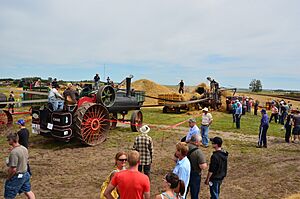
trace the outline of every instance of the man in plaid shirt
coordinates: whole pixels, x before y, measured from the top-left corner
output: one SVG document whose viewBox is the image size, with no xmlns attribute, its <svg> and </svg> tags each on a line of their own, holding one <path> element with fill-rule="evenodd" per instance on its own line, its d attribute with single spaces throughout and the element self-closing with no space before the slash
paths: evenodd
<svg viewBox="0 0 300 199">
<path fill-rule="evenodd" d="M 134 143 L 133 149 L 139 152 L 140 156 L 140 163 L 138 167 L 138 169 L 141 173 L 143 171 L 145 175 L 147 175 L 149 178 L 150 180 L 150 171 L 152 160 L 153 148 L 153 144 L 152 139 L 148 134 L 148 133 L 150 130 L 150 128 L 146 125 L 145 125 L 140 128 L 141 135 L 137 136 Z"/>
</svg>

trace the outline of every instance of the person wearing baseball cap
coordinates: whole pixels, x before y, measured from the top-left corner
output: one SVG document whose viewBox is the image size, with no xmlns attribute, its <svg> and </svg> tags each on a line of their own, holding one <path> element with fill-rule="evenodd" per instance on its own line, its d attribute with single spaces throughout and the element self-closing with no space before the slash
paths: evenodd
<svg viewBox="0 0 300 199">
<path fill-rule="evenodd" d="M 259 129 L 259 138 L 257 148 L 261 148 L 263 147 L 267 148 L 267 131 L 269 127 L 269 119 L 267 113 L 265 109 L 262 109 L 261 112 L 262 116 Z"/>
<path fill-rule="evenodd" d="M 189 131 L 185 137 L 180 140 L 183 142 L 189 142 L 192 136 L 193 135 L 195 134 L 200 135 L 200 131 L 197 125 L 196 124 L 196 119 L 194 118 L 190 118 L 188 121 L 189 127 L 190 127 Z"/>
<path fill-rule="evenodd" d="M 227 173 L 227 166 L 228 152 L 223 149 L 222 148 L 223 139 L 219 137 L 215 137 L 210 139 L 212 143 L 212 147 L 214 148 L 214 151 L 212 155 L 210 160 L 209 169 L 205 183 L 207 185 L 209 185 L 211 198 L 218 199 L 219 197 L 220 191 L 220 187 L 224 178 L 226 177 Z"/>
<path fill-rule="evenodd" d="M 29 141 L 29 132 L 25 125 L 25 120 L 23 119 L 19 119 L 16 123 L 18 126 L 19 124 L 19 129 L 20 129 L 17 133 L 19 137 L 19 144 L 20 144 L 28 149 Z"/>
<path fill-rule="evenodd" d="M 19 124 L 19 129 L 20 129 L 17 133 L 17 134 L 19 138 L 19 144 L 23 146 L 27 149 L 28 149 L 29 145 L 29 131 L 26 127 L 25 125 L 26 123 L 24 119 L 19 119 L 16 123 L 18 126 Z M 30 170 L 29 161 L 27 164 L 27 170 L 30 175 L 32 175 L 31 168 Z"/>
</svg>

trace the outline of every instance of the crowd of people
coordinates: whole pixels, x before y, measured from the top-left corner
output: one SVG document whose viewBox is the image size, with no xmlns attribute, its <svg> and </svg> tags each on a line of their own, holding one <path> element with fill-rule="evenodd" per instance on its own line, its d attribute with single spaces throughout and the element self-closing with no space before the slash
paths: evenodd
<svg viewBox="0 0 300 199">
<path fill-rule="evenodd" d="M 209 131 L 210 127 L 213 122 L 213 117 L 208 108 L 204 107 L 199 128 L 195 118 L 188 119 L 189 129 L 186 135 L 174 147 L 174 167 L 171 172 L 167 173 L 163 179 L 163 192 L 155 196 L 155 199 L 183 199 L 190 195 L 191 199 L 199 198 L 201 185 L 201 177 L 207 169 L 207 174 L 203 184 L 208 185 L 210 190 L 210 195 L 212 199 L 218 199 L 220 194 L 221 185 L 224 179 L 227 175 L 227 170 L 228 152 L 222 148 L 223 142 L 222 137 L 217 137 L 209 138 Z M 100 198 L 115 199 L 150 198 L 151 166 L 153 162 L 153 140 L 149 134 L 150 130 L 150 126 L 144 125 L 139 129 L 140 133 L 135 139 L 132 146 L 132 150 L 128 152 L 121 151 L 116 154 L 114 158 L 115 162 L 115 167 L 108 175 L 104 181 L 100 189 Z M 25 120 L 20 119 L 17 123 L 21 129 L 16 133 L 8 133 L 7 140 L 11 147 L 9 156 L 6 162 L 8 169 L 8 176 L 5 183 L 5 189 L 4 196 L 6 199 L 11 198 L 15 198 L 17 194 L 24 193 L 30 199 L 34 199 L 35 195 L 31 190 L 30 180 L 31 172 L 28 159 L 29 133 L 25 126 Z M 300 111 L 291 112 L 291 104 L 283 100 L 278 102 L 274 100 L 271 104 L 271 114 L 269 118 L 266 109 L 261 109 L 261 116 L 257 148 L 267 148 L 267 132 L 274 117 L 274 122 L 283 125 L 286 130 L 285 141 L 290 143 L 290 135 L 294 135 L 293 142 L 300 141 Z M 63 109 L 65 103 L 77 103 L 78 92 L 70 82 L 61 96 L 59 91 L 60 87 L 55 78 L 51 84 L 52 88 L 49 93 L 48 100 L 55 112 Z M 236 99 L 231 102 L 232 114 L 232 119 L 235 124 L 237 129 L 241 129 L 241 117 L 248 112 L 251 113 L 253 106 L 254 110 L 254 115 L 257 115 L 259 102 L 250 98 L 246 98 L 242 100 Z M 209 147 L 210 143 L 214 150 L 208 163 L 205 153 L 200 149 Z M 94 87 L 98 89 L 100 78 L 97 73 L 94 79 Z M 179 92 L 184 93 L 183 80 Z M 13 93 L 11 93 L 13 99 Z"/>
<path fill-rule="evenodd" d="M 163 192 L 155 196 L 156 199 L 170 199 L 187 198 L 188 192 L 192 199 L 199 198 L 201 183 L 201 176 L 207 168 L 208 169 L 206 179 L 204 183 L 209 186 L 212 199 L 219 198 L 220 191 L 220 187 L 224 178 L 227 174 L 227 163 L 228 153 L 222 147 L 223 140 L 219 137 L 209 138 L 209 127 L 212 123 L 213 119 L 207 108 L 204 108 L 202 116 L 201 125 L 206 127 L 199 129 L 196 123 L 196 119 L 192 118 L 188 120 L 189 130 L 184 138 L 175 145 L 175 151 L 173 159 L 175 164 L 173 170 L 165 175 L 162 186 Z M 150 198 L 151 165 L 153 160 L 153 141 L 149 134 L 150 130 L 149 126 L 145 125 L 140 128 L 140 134 L 136 137 L 131 151 L 127 153 L 122 152 L 118 152 L 115 157 L 115 168 L 107 177 L 100 189 L 100 199 L 108 198 L 110 199 L 125 198 Z M 200 147 L 201 146 L 205 148 L 209 146 L 210 139 L 214 151 L 210 159 L 210 164 L 207 163 L 206 157 Z M 125 168 L 125 162 L 128 162 L 128 168 Z"/>
</svg>

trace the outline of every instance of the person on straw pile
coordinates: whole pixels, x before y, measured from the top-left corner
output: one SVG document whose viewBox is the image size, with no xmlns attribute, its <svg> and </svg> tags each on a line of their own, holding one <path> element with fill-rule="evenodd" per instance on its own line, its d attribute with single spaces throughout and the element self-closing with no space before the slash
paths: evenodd
<svg viewBox="0 0 300 199">
<path fill-rule="evenodd" d="M 195 134 L 200 135 L 200 131 L 197 125 L 196 124 L 196 119 L 194 118 L 190 118 L 188 122 L 189 127 L 190 127 L 189 131 L 185 137 L 180 140 L 183 142 L 189 142 L 192 136 L 193 135 Z"/>
<path fill-rule="evenodd" d="M 180 198 L 180 196 L 184 194 L 185 190 L 185 186 L 183 181 L 179 179 L 179 178 L 176 174 L 169 172 L 163 179 L 163 190 L 165 190 L 164 192 L 158 195 L 156 195 L 155 199 L 176 199 Z"/>
<path fill-rule="evenodd" d="M 8 144 L 12 146 L 9 156 L 6 161 L 8 169 L 8 175 L 6 179 L 5 184 L 4 198 L 6 199 L 10 199 L 15 198 L 18 194 L 25 193 L 28 199 L 35 199 L 35 195 L 34 194 L 31 190 L 30 179 L 30 175 L 27 170 L 28 156 L 28 150 L 23 146 L 19 144 L 19 138 L 17 133 L 10 133 L 7 137 Z"/>
<path fill-rule="evenodd" d="M 189 150 L 186 142 L 180 142 L 176 144 L 176 149 L 175 156 L 177 159 L 175 168 L 173 169 L 173 173 L 177 175 L 178 175 L 179 179 L 183 181 L 185 185 L 185 191 L 183 195 L 182 194 L 182 198 L 184 198 L 186 197 L 187 189 L 189 184 L 191 168 L 190 162 L 187 156 Z"/>
<path fill-rule="evenodd" d="M 199 197 L 200 188 L 201 180 L 201 176 L 202 170 L 206 169 L 207 167 L 206 159 L 201 149 L 199 149 L 200 140 L 200 136 L 196 134 L 192 136 L 190 141 L 188 145 L 189 149 L 187 156 L 190 161 L 191 166 L 191 170 L 189 183 L 189 187 L 191 198 L 192 199 L 198 199 Z"/>
<path fill-rule="evenodd" d="M 205 183 L 207 185 L 209 185 L 210 191 L 211 199 L 219 199 L 220 191 L 220 187 L 224 178 L 226 177 L 227 173 L 227 166 L 228 152 L 222 149 L 222 145 L 223 141 L 220 137 L 215 137 L 210 139 L 212 143 L 212 147 L 214 148 L 214 151 L 212 155 L 210 160 L 209 169 Z"/>
<path fill-rule="evenodd" d="M 77 103 L 77 99 L 76 99 L 79 95 L 77 91 L 73 89 L 73 85 L 72 83 L 68 83 L 67 86 L 67 88 L 63 93 L 64 98 L 68 104 L 75 104 Z"/>
<path fill-rule="evenodd" d="M 129 166 L 129 169 L 125 170 L 115 173 L 115 174 L 112 179 L 104 193 L 104 196 L 108 199 L 113 199 L 111 192 L 117 187 L 121 199 L 150 199 L 150 182 L 148 177 L 144 174 L 138 171 L 138 166 L 140 162 L 140 157 L 139 152 L 135 151 L 130 151 L 128 154 L 127 158 Z"/>
<path fill-rule="evenodd" d="M 134 141 L 133 149 L 139 152 L 140 156 L 140 163 L 138 167 L 138 169 L 141 173 L 142 172 L 150 178 L 151 165 L 153 158 L 153 143 L 152 139 L 148 134 L 150 131 L 150 127 L 146 125 L 145 125 L 140 128 L 140 130 L 141 134 L 135 138 L 135 143 Z"/>
<path fill-rule="evenodd" d="M 122 152 L 118 152 L 115 156 L 115 169 L 111 172 L 103 183 L 100 189 L 100 199 L 106 199 L 106 196 L 105 198 L 104 193 L 107 187 L 111 181 L 111 180 L 115 174 L 116 173 L 118 172 L 126 169 L 127 155 L 125 152 L 121 151 Z M 114 199 L 118 199 L 119 197 L 119 193 L 118 195 L 117 189 L 114 189 L 111 193 Z"/>
<path fill-rule="evenodd" d="M 57 89 L 61 88 L 60 87 L 58 84 L 54 84 L 56 85 L 49 91 L 48 97 L 48 101 L 52 106 L 53 111 L 58 111 L 63 110 L 64 103 L 63 96 L 59 93 Z"/>
<path fill-rule="evenodd" d="M 184 83 L 182 79 L 179 83 L 179 94 L 183 94 L 184 92 Z"/>
<path fill-rule="evenodd" d="M 261 112 L 262 116 L 260 124 L 259 133 L 259 139 L 258 143 L 257 148 L 263 148 L 261 147 L 267 148 L 267 131 L 269 127 L 269 119 L 267 113 L 265 109 L 262 109 Z"/>
<path fill-rule="evenodd" d="M 202 109 L 203 113 L 202 116 L 201 129 L 202 143 L 204 147 L 208 147 L 209 141 L 209 127 L 212 123 L 213 119 L 211 113 L 208 112 L 208 108 L 206 107 Z"/>
</svg>

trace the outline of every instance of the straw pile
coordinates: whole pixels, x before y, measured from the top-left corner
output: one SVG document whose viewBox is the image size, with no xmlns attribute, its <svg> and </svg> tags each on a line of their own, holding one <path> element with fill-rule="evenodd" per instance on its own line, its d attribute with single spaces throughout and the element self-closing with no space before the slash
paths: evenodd
<svg viewBox="0 0 300 199">
<path fill-rule="evenodd" d="M 148 96 L 158 97 L 158 94 L 161 94 L 172 93 L 172 90 L 164 86 L 158 84 L 152 81 L 144 79 L 140 79 L 142 80 L 138 80 L 132 83 L 132 88 L 135 88 L 133 89 L 138 90 L 145 91 Z M 145 103 L 143 103 L 147 105 L 152 104 L 157 104 L 157 99 L 152 99 L 147 97 L 145 99 Z"/>
<path fill-rule="evenodd" d="M 300 199 L 300 194 L 298 193 L 299 194 L 295 194 L 288 197 L 285 199 Z"/>
</svg>

